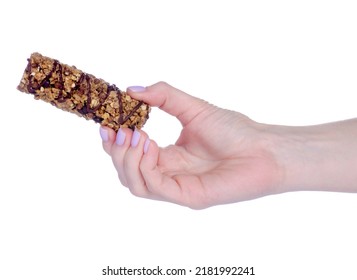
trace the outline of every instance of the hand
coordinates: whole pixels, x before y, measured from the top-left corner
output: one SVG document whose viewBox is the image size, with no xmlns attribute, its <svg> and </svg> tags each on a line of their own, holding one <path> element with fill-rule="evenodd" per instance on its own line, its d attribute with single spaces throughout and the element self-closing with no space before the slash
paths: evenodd
<svg viewBox="0 0 357 280">
<path fill-rule="evenodd" d="M 282 171 L 271 148 L 271 142 L 269 138 L 264 136 L 265 126 L 257 123 L 237 112 L 221 109 L 172 87 L 165 83 L 161 82 L 145 88 L 137 87 L 129 88 L 128 93 L 133 97 L 161 109 L 177 118 L 181 123 L 183 128 L 181 134 L 176 143 L 165 148 L 161 148 L 142 131 L 124 128 L 119 130 L 117 136 L 111 128 L 101 127 L 101 132 L 104 150 L 110 155 L 117 170 L 121 183 L 128 188 L 136 196 L 167 201 L 190 207 L 194 209 L 201 209 L 215 205 L 235 202 L 251 199 L 270 194 L 281 192 Z"/>
</svg>

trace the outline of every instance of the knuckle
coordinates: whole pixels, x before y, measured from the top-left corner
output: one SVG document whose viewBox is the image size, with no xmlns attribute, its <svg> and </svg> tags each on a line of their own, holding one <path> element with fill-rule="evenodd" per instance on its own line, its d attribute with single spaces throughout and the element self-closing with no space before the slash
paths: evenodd
<svg viewBox="0 0 357 280">
<path fill-rule="evenodd" d="M 170 86 L 167 82 L 163 81 L 160 81 L 154 84 L 149 87 L 150 88 L 156 91 L 166 91 Z"/>
<path fill-rule="evenodd" d="M 210 200 L 204 197 L 199 198 L 201 199 L 195 198 L 190 197 L 190 198 L 187 199 L 185 204 L 186 204 L 187 207 L 193 210 L 202 210 L 210 207 L 214 205 L 215 204 L 212 204 Z"/>
<path fill-rule="evenodd" d="M 134 195 L 134 196 L 143 198 L 147 197 L 147 191 L 140 189 L 136 187 L 129 187 L 129 189 L 132 195 Z"/>
<path fill-rule="evenodd" d="M 159 87 L 168 87 L 169 86 L 167 82 L 163 81 L 159 81 L 156 85 Z"/>
<path fill-rule="evenodd" d="M 187 207 L 193 210 L 202 210 L 208 208 L 209 206 L 202 203 L 198 203 L 194 202 L 196 203 L 192 203 L 188 205 L 187 206 Z"/>
</svg>

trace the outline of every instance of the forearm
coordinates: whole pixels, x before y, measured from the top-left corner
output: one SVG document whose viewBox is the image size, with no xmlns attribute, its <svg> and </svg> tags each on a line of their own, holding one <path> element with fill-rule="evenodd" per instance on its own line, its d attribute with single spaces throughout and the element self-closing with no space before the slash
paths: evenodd
<svg viewBox="0 0 357 280">
<path fill-rule="evenodd" d="M 273 140 L 274 144 L 273 153 L 280 168 L 282 176 L 281 191 L 307 190 L 336 191 L 345 192 L 357 192 L 357 119 L 353 119 L 344 121 L 313 126 L 299 127 L 269 126 L 268 132 Z"/>
</svg>

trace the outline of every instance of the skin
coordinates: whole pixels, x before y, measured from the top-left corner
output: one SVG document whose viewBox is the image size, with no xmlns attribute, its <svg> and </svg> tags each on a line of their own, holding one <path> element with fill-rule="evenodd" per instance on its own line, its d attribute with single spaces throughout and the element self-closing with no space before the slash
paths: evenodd
<svg viewBox="0 0 357 280">
<path fill-rule="evenodd" d="M 268 195 L 299 190 L 357 192 L 357 119 L 313 126 L 295 127 L 260 124 L 237 112 L 222 109 L 185 93 L 163 82 L 145 88 L 139 87 L 128 88 L 127 92 L 134 98 L 159 108 L 177 118 L 182 124 L 181 134 L 174 145 L 161 148 L 141 130 L 120 129 L 117 135 L 111 128 L 101 127 L 101 133 L 104 149 L 111 157 L 121 182 L 136 196 L 170 202 L 196 209 L 201 209 L 216 205 L 249 200 Z"/>
</svg>

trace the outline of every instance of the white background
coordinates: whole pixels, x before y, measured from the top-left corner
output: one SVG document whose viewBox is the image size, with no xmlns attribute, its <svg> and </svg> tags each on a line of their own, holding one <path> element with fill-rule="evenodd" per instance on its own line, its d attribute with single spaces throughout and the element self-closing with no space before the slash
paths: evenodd
<svg viewBox="0 0 357 280">
<path fill-rule="evenodd" d="M 356 279 L 357 225 L 356 221 L 357 203 L 355 194 L 299 192 L 267 197 L 251 201 L 196 211 L 170 204 L 136 198 L 121 186 L 110 160 L 102 149 L 97 125 L 56 109 L 15 90 L 30 54 L 36 51 L 77 67 L 124 88 L 131 85 L 149 85 L 162 79 L 187 92 L 222 107 L 239 111 L 260 122 L 290 125 L 308 125 L 356 117 L 357 69 L 357 7 L 354 1 L 185 1 L 66 1 L 13 0 L 0 3 L 1 50 L 0 55 L 1 117 L 0 158 L 0 279 L 135 279 L 131 277 L 104 277 L 100 271 L 107 266 L 138 268 L 142 267 L 185 268 L 195 270 L 195 266 L 254 266 L 256 275 L 240 279 Z M 176 120 L 154 109 L 144 130 L 163 147 L 174 142 L 181 129 Z M 154 279 L 237 279 L 233 276 L 219 277 L 195 276 L 167 277 Z"/>
</svg>

